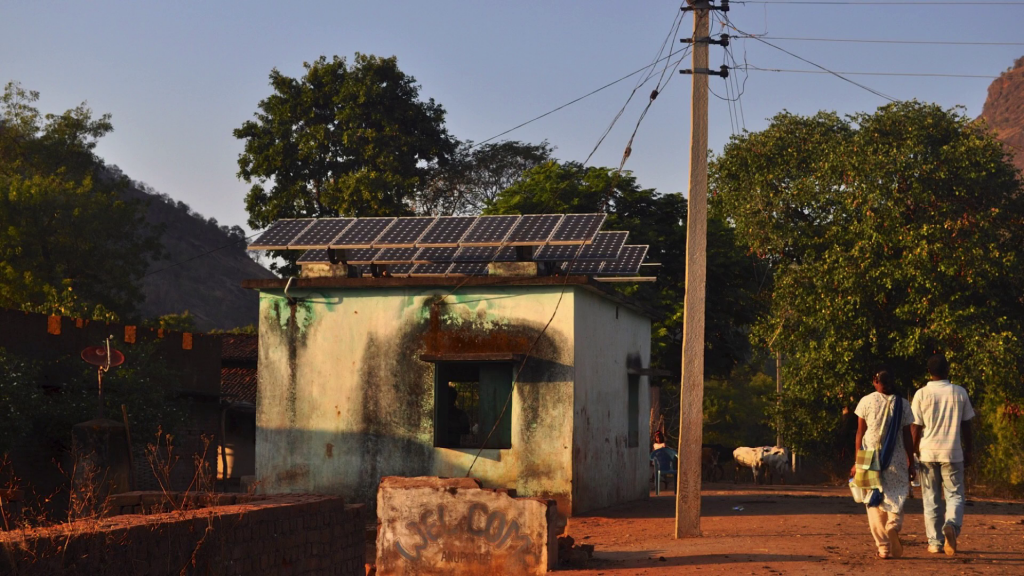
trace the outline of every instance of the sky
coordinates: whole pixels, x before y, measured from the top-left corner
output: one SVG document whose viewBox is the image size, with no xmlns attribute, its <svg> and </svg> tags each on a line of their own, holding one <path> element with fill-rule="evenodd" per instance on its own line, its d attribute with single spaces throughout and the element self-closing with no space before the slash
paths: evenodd
<svg viewBox="0 0 1024 576">
<path fill-rule="evenodd" d="M 269 95 L 268 75 L 273 67 L 290 76 L 301 76 L 303 63 L 322 55 L 352 58 L 355 52 L 398 57 L 399 67 L 418 81 L 423 99 L 432 98 L 445 107 L 447 128 L 456 138 L 481 142 L 652 63 L 670 31 L 681 2 L 654 0 L 393 1 L 349 2 L 69 2 L 0 0 L 0 82 L 19 81 L 25 89 L 40 91 L 39 109 L 57 114 L 84 101 L 98 114 L 111 113 L 115 131 L 101 140 L 96 152 L 108 163 L 223 224 L 245 226 L 244 197 L 249 185 L 237 179 L 237 158 L 244 145 L 231 132 L 254 114 L 259 101 Z M 1001 6 L 965 1 L 955 5 L 802 5 L 790 3 L 733 3 L 728 16 L 737 29 L 770 37 L 979 42 L 1023 42 L 1024 4 Z M 887 100 L 831 75 L 752 71 L 735 73 L 743 94 L 735 105 L 711 96 L 708 145 L 718 153 L 736 130 L 760 131 L 781 110 L 808 115 L 824 109 L 846 114 L 875 110 Z M 766 40 L 833 71 L 997 76 L 1024 54 L 1024 46 L 970 46 L 815 42 Z M 641 185 L 667 193 L 687 192 L 690 78 L 668 70 L 664 88 L 639 127 L 625 169 L 632 171 Z M 549 141 L 560 160 L 585 161 L 642 76 L 630 78 L 502 137 L 530 142 Z M 935 102 L 945 107 L 963 106 L 968 116 L 979 116 L 991 78 L 849 76 L 853 80 L 890 97 Z M 662 69 L 639 89 L 591 160 L 591 165 L 616 166 Z M 733 55 L 753 66 L 791 70 L 817 69 L 757 40 L 733 40 Z M 668 47 L 680 50 L 679 38 L 692 35 L 692 18 L 687 15 Z M 712 76 L 710 87 L 725 97 L 726 80 Z M 712 46 L 711 66 L 722 65 L 724 49 Z"/>
</svg>

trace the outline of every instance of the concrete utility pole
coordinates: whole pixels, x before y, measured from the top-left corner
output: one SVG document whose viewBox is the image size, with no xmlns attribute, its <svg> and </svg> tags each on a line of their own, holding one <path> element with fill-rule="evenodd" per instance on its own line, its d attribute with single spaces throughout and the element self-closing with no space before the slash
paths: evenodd
<svg viewBox="0 0 1024 576">
<path fill-rule="evenodd" d="M 781 351 L 776 349 L 776 369 L 777 391 L 777 402 L 781 405 L 782 387 L 782 381 L 781 368 L 782 364 L 781 357 Z M 776 446 L 781 447 L 783 446 L 783 441 L 781 433 L 781 421 L 776 423 L 779 427 L 777 430 L 777 435 Z"/>
<path fill-rule="evenodd" d="M 710 3 L 705 0 L 690 0 L 694 18 L 692 69 L 691 132 L 686 258 L 680 411 L 675 538 L 700 536 L 701 488 L 701 450 L 702 446 L 706 259 L 707 196 L 708 104 L 708 67 Z"/>
</svg>

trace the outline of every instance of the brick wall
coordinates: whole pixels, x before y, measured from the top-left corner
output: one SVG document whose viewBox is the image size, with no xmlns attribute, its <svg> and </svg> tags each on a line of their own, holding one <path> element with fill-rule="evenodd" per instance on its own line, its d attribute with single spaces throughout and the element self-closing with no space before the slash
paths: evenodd
<svg viewBox="0 0 1024 576">
<path fill-rule="evenodd" d="M 119 516 L 35 530 L 0 533 L 0 573 L 18 576 L 118 574 L 146 576 L 190 574 L 240 575 L 247 574 L 282 576 L 323 574 L 364 575 L 366 511 L 362 505 L 345 505 L 341 498 L 315 495 L 291 495 L 273 497 L 251 503 L 163 514 Z"/>
</svg>

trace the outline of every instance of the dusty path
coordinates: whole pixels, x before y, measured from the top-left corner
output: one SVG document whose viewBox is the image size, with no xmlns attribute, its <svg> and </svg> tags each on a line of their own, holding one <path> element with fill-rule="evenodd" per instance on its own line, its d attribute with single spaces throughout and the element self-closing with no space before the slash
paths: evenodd
<svg viewBox="0 0 1024 576">
<path fill-rule="evenodd" d="M 587 568 L 573 571 L 584 574 L 863 574 L 1024 574 L 1024 502 L 969 500 L 966 510 L 965 526 L 959 542 L 960 552 L 953 558 L 928 553 L 920 500 L 916 498 L 908 502 L 902 538 L 905 548 L 904 558 L 896 560 L 877 560 L 863 505 L 854 503 L 845 489 L 822 487 L 754 487 L 750 485 L 714 484 L 704 486 L 702 505 L 702 538 L 674 540 L 674 497 L 672 493 L 570 519 L 566 531 L 579 543 L 596 545 L 596 553 Z"/>
</svg>

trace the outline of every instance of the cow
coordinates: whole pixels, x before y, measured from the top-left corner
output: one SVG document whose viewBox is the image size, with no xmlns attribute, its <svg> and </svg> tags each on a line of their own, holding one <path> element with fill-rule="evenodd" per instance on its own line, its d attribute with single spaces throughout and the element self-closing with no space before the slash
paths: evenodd
<svg viewBox="0 0 1024 576">
<path fill-rule="evenodd" d="M 733 456 L 736 466 L 736 473 L 734 477 L 734 482 L 738 481 L 741 468 L 748 468 L 752 469 L 754 482 L 756 484 L 760 483 L 760 479 L 761 471 L 764 466 L 764 462 L 763 458 L 766 448 L 762 447 L 755 448 L 749 447 L 739 447 L 733 451 Z"/>
<path fill-rule="evenodd" d="M 762 462 L 765 473 L 765 478 L 771 485 L 775 476 L 778 476 L 781 484 L 785 484 L 786 469 L 790 467 L 791 453 L 788 448 L 780 447 L 762 447 L 763 452 L 762 457 Z"/>
</svg>

